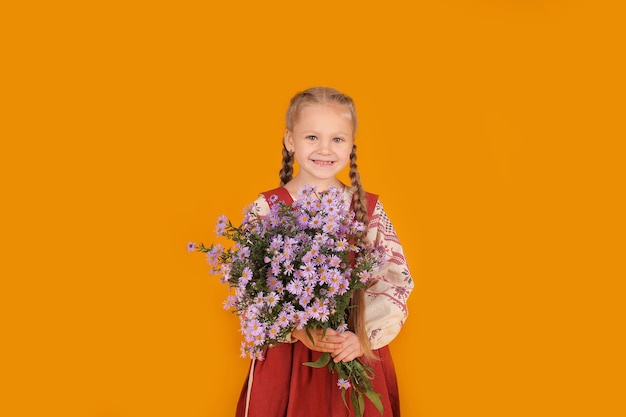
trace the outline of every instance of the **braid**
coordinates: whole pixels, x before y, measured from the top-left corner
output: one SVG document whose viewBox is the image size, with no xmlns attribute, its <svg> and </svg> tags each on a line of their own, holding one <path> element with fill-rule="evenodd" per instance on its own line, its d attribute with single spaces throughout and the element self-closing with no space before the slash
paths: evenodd
<svg viewBox="0 0 626 417">
<path fill-rule="evenodd" d="M 367 203 L 366 194 L 361 183 L 357 167 L 356 145 L 353 145 L 351 154 L 350 155 L 350 168 L 349 175 L 352 185 L 355 189 L 353 196 L 353 205 L 355 212 L 355 216 L 356 220 L 362 223 L 367 227 L 369 221 L 367 209 Z M 365 239 L 367 233 L 365 229 L 357 238 L 361 240 Z"/>
<path fill-rule="evenodd" d="M 365 226 L 365 230 L 357 235 L 357 239 L 361 241 L 366 240 L 367 231 L 367 227 L 369 223 L 369 218 L 367 210 L 367 201 L 366 194 L 362 186 L 357 168 L 356 145 L 353 145 L 352 151 L 350 155 L 350 168 L 349 175 L 352 185 L 355 189 L 353 196 L 353 205 L 355 212 L 355 217 L 357 221 L 362 222 Z M 372 352 L 370 343 L 365 324 L 365 289 L 359 289 L 354 292 L 352 302 L 355 306 L 355 310 L 351 317 L 352 323 L 356 333 L 363 348 L 365 356 L 370 359 L 374 359 L 375 357 Z"/>
<path fill-rule="evenodd" d="M 282 166 L 279 175 L 281 181 L 280 185 L 283 186 L 292 179 L 293 175 L 293 167 L 294 161 L 293 154 L 288 151 L 286 147 L 283 142 L 282 159 Z"/>
</svg>

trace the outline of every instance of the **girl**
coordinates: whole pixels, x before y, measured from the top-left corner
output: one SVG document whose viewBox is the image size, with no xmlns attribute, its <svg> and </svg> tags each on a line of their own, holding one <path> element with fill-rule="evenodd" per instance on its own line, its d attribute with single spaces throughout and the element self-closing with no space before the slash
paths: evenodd
<svg viewBox="0 0 626 417">
<path fill-rule="evenodd" d="M 312 328 L 313 342 L 303 329 L 294 331 L 285 343 L 269 348 L 263 361 L 253 360 L 237 406 L 236 417 L 318 417 L 355 415 L 351 408 L 347 410 L 337 386 L 337 375 L 329 372 L 327 368 L 310 368 L 302 363 L 316 361 L 323 352 L 330 352 L 335 362 L 352 360 L 361 356 L 374 371 L 373 389 L 381 395 L 385 417 L 400 417 L 399 399 L 395 371 L 388 345 L 399 332 L 407 316 L 407 299 L 414 285 L 400 243 L 378 197 L 363 190 L 357 169 L 354 139 L 357 122 L 354 103 L 350 97 L 334 89 L 317 87 L 297 93 L 291 100 L 286 116 L 286 130 L 283 140 L 283 165 L 280 173 L 281 187 L 261 194 L 254 204 L 259 216 L 269 213 L 269 196 L 276 194 L 283 201 L 291 203 L 303 185 L 315 186 L 321 191 L 333 187 L 343 188 L 347 201 L 351 201 L 357 219 L 369 226 L 360 237 L 385 246 L 389 260 L 374 272 L 374 284 L 364 291 L 355 294 L 353 302 L 356 306 L 350 318 L 350 330 L 340 333 L 329 328 L 324 335 Z M 336 176 L 349 164 L 351 187 L 346 187 Z M 372 403 L 366 400 L 364 417 L 372 417 L 380 415 Z M 293 175 L 294 159 L 298 164 L 298 173 Z"/>
</svg>

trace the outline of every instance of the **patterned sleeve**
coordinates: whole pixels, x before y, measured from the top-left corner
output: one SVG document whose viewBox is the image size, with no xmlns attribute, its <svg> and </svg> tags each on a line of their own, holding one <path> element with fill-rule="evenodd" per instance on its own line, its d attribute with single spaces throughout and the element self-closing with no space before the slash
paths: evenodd
<svg viewBox="0 0 626 417">
<path fill-rule="evenodd" d="M 365 313 L 366 327 L 373 349 L 378 349 L 388 344 L 396 337 L 408 316 L 407 301 L 414 285 L 401 245 L 389 218 L 385 212 L 382 203 L 378 201 L 371 219 L 368 230 L 368 239 L 376 244 L 383 245 L 387 253 L 387 262 L 374 272 L 374 283 L 366 292 L 366 306 Z"/>
<path fill-rule="evenodd" d="M 252 204 L 250 207 L 250 211 L 255 214 L 262 217 L 267 215 L 270 211 L 269 205 L 264 196 L 262 194 L 257 197 L 257 198 Z"/>
</svg>

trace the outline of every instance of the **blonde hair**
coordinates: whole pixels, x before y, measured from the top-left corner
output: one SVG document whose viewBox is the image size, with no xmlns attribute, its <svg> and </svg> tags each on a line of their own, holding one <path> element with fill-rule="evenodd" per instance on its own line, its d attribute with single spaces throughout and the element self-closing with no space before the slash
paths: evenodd
<svg viewBox="0 0 626 417">
<path fill-rule="evenodd" d="M 332 104 L 345 108 L 353 124 L 353 131 L 356 132 L 357 120 L 354 102 L 351 97 L 335 89 L 327 87 L 313 87 L 297 93 L 292 98 L 286 113 L 286 126 L 288 130 L 293 130 L 294 123 L 298 119 L 301 109 L 307 105 Z M 356 145 L 353 146 L 350 156 L 350 164 L 349 177 L 354 191 L 352 199 L 352 205 L 355 212 L 356 219 L 367 226 L 369 222 L 366 194 L 362 186 L 357 166 Z M 358 337 L 365 352 L 365 357 L 374 358 L 365 325 L 365 290 L 358 290 L 353 294 L 354 313 L 350 315 L 349 322 Z M 282 160 L 282 166 L 279 174 L 281 187 L 293 178 L 294 155 L 288 151 L 283 139 Z M 366 240 L 367 229 L 356 237 L 360 240 Z"/>
</svg>

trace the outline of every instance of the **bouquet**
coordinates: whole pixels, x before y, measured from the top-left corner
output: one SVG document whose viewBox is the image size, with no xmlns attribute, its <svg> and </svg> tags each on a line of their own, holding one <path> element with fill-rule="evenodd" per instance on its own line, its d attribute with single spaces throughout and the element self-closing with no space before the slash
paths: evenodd
<svg viewBox="0 0 626 417">
<path fill-rule="evenodd" d="M 242 336 L 241 349 L 242 357 L 263 360 L 265 350 L 275 344 L 284 342 L 293 330 L 305 328 L 311 338 L 309 328 L 347 330 L 353 291 L 368 288 L 372 277 L 372 271 L 385 261 L 385 251 L 381 248 L 355 238 L 358 233 L 364 232 L 366 226 L 356 220 L 345 199 L 343 189 L 333 188 L 320 192 L 314 187 L 306 186 L 299 190 L 297 199 L 291 206 L 279 200 L 277 195 L 271 197 L 269 214 L 259 217 L 253 205 L 245 209 L 243 222 L 237 227 L 224 216 L 217 218 L 216 236 L 226 238 L 233 243 L 227 249 L 218 243 L 208 246 L 189 243 L 188 250 L 206 253 L 211 273 L 221 277 L 221 282 L 227 284 L 231 291 L 224 303 L 224 308 L 233 311 L 240 319 Z M 334 363 L 329 353 L 323 353 L 318 361 L 302 364 L 318 368 L 327 367 L 330 372 L 338 372 L 338 388 L 347 407 L 346 392 L 351 388 L 351 401 L 357 416 L 363 416 L 364 398 L 368 398 L 382 414 L 382 403 L 371 385 L 373 370 L 358 358 L 351 361 Z"/>
</svg>

